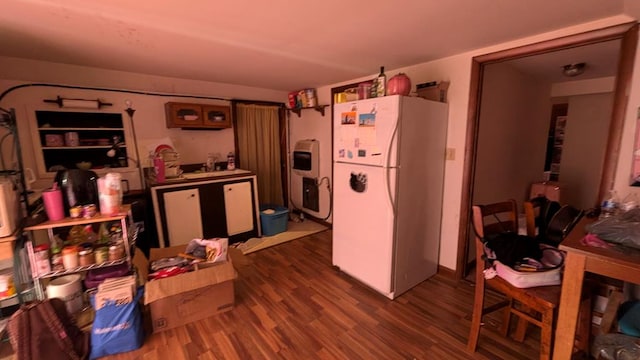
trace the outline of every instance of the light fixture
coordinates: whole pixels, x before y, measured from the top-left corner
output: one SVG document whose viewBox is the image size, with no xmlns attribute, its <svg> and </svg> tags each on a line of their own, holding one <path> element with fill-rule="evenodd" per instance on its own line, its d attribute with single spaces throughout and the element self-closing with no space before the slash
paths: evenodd
<svg viewBox="0 0 640 360">
<path fill-rule="evenodd" d="M 132 101 L 126 98 L 125 102 L 126 108 L 125 110 L 127 113 L 131 123 L 132 135 L 134 143 L 134 149 L 138 160 L 136 164 L 139 171 L 140 179 L 141 183 L 141 187 L 144 191 L 146 188 L 146 179 L 142 165 L 141 160 L 138 149 L 137 139 L 135 131 L 135 126 L 133 120 L 133 116 L 136 110 L 132 108 Z"/>
<path fill-rule="evenodd" d="M 563 66 L 563 73 L 565 76 L 572 77 L 580 75 L 584 72 L 586 67 L 586 63 L 575 63 L 571 64 L 568 64 Z"/>
<path fill-rule="evenodd" d="M 45 99 L 44 102 L 51 103 L 56 103 L 61 108 L 74 108 L 95 109 L 99 109 L 104 106 L 112 106 L 112 104 L 110 103 L 103 102 L 99 99 L 94 100 L 80 99 L 68 99 L 57 96 L 57 99 Z"/>
</svg>

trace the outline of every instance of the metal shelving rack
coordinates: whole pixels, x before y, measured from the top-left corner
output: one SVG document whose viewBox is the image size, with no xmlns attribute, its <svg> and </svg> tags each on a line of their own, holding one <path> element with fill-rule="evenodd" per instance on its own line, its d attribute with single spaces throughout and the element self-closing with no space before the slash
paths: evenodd
<svg viewBox="0 0 640 360">
<path fill-rule="evenodd" d="M 117 221 L 121 222 L 122 238 L 124 240 L 125 252 L 125 257 L 119 260 L 106 262 L 101 264 L 96 264 L 76 267 L 76 268 L 57 271 L 52 271 L 45 274 L 38 274 L 32 267 L 32 276 L 34 283 L 35 292 L 38 299 L 43 299 L 45 296 L 40 280 L 46 278 L 86 271 L 94 268 L 98 268 L 116 265 L 127 262 L 131 268 L 132 248 L 134 247 L 138 232 L 137 226 L 133 223 L 132 218 L 131 209 L 129 205 L 123 205 L 119 214 L 110 216 L 101 214 L 88 218 L 81 218 L 77 219 L 71 218 L 66 218 L 59 221 L 47 221 L 36 225 L 25 227 L 24 230 L 29 232 L 39 230 L 46 230 L 48 234 L 48 239 L 50 243 L 53 239 L 53 228 L 69 227 L 97 223 Z M 31 264 L 35 263 L 35 257 L 33 249 L 33 245 L 31 241 L 27 241 L 26 246 Z"/>
<path fill-rule="evenodd" d="M 0 239 L 0 241 L 7 241 L 14 242 L 13 255 L 13 274 L 16 291 L 15 295 L 0 299 L 0 318 L 4 317 L 3 308 L 23 303 L 34 299 L 32 280 L 29 273 L 25 270 L 28 265 L 24 251 L 24 243 L 23 228 L 28 214 L 33 210 L 29 203 L 23 164 L 21 148 L 16 118 L 15 109 L 11 108 L 7 109 L 0 107 L 0 129 L 5 129 L 7 133 L 3 136 L 12 136 L 16 162 L 12 167 L 0 169 L 0 176 L 5 176 L 13 178 L 20 200 L 20 210 L 22 214 L 16 231 L 10 236 Z"/>
</svg>

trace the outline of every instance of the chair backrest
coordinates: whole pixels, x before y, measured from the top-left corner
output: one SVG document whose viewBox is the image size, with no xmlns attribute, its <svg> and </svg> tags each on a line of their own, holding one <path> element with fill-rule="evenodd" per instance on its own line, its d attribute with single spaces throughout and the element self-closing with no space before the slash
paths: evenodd
<svg viewBox="0 0 640 360">
<path fill-rule="evenodd" d="M 485 261 L 483 260 L 484 250 L 482 238 L 485 236 L 509 231 L 517 233 L 518 229 L 518 217 L 517 204 L 515 200 L 511 199 L 506 201 L 483 205 L 475 205 L 472 207 L 473 215 L 473 224 L 476 242 L 476 262 L 478 271 L 482 271 L 485 266 Z"/>
<path fill-rule="evenodd" d="M 528 236 L 535 237 L 539 233 L 543 233 L 545 229 L 540 229 L 540 226 L 544 223 L 545 210 L 549 201 L 545 196 L 539 196 L 524 202 L 523 206 L 525 215 L 526 223 L 526 231 Z"/>
</svg>

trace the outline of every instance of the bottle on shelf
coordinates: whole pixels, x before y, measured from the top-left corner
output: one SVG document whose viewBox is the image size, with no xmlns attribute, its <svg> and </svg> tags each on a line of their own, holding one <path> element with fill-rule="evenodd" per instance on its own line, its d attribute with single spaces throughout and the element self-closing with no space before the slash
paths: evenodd
<svg viewBox="0 0 640 360">
<path fill-rule="evenodd" d="M 386 95 L 386 76 L 384 72 L 384 66 L 380 66 L 380 73 L 376 79 L 376 97 L 381 97 Z"/>
<path fill-rule="evenodd" d="M 227 169 L 230 170 L 234 170 L 235 168 L 235 157 L 233 152 L 229 152 L 227 156 Z"/>
<path fill-rule="evenodd" d="M 206 170 L 207 172 L 211 172 L 214 171 L 216 159 L 213 153 L 208 153 L 207 157 L 206 166 Z"/>
<path fill-rule="evenodd" d="M 153 160 L 153 164 L 156 181 L 158 183 L 163 183 L 165 180 L 165 167 L 164 160 L 161 154 L 160 153 L 156 153 Z"/>
<path fill-rule="evenodd" d="M 615 190 L 610 190 L 609 195 L 602 203 L 600 211 L 599 219 L 607 218 L 611 216 L 615 215 L 618 207 L 618 203 L 617 194 Z"/>
</svg>

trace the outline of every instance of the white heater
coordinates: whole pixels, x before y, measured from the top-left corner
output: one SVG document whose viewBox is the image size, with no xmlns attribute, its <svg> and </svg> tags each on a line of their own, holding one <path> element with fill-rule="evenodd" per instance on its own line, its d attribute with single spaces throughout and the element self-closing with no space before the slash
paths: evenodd
<svg viewBox="0 0 640 360">
<path fill-rule="evenodd" d="M 299 176 L 317 179 L 319 175 L 319 141 L 312 139 L 307 139 L 296 142 L 293 154 L 293 172 Z"/>
</svg>

